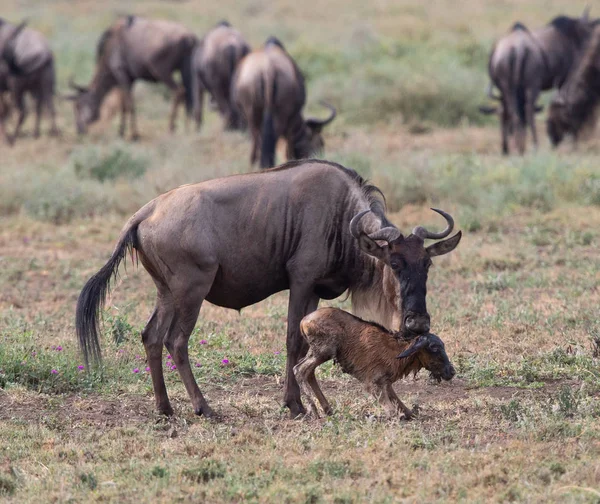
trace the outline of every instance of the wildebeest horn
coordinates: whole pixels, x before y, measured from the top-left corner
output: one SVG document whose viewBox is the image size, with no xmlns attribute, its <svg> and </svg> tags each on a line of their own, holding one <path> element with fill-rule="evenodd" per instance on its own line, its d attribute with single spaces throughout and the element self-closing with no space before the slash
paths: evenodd
<svg viewBox="0 0 600 504">
<path fill-rule="evenodd" d="M 589 21 L 590 6 L 591 5 L 587 4 L 582 14 L 581 19 L 585 21 Z"/>
<path fill-rule="evenodd" d="M 306 120 L 308 126 L 314 128 L 322 128 L 328 124 L 333 121 L 337 114 L 336 108 L 324 101 L 321 101 L 320 104 L 330 110 L 330 116 L 324 120 L 315 118 L 310 118 Z"/>
<path fill-rule="evenodd" d="M 499 95 L 495 95 L 493 92 L 493 85 L 492 81 L 490 81 L 486 89 L 486 93 L 489 98 L 499 101 L 501 101 L 501 97 Z"/>
<path fill-rule="evenodd" d="M 68 83 L 69 87 L 70 87 L 75 90 L 79 93 L 83 93 L 87 91 L 87 88 L 84 87 L 76 84 L 74 81 L 73 76 L 71 76 Z"/>
<path fill-rule="evenodd" d="M 413 229 L 412 234 L 418 236 L 423 239 L 441 239 L 446 237 L 452 232 L 454 225 L 454 220 L 450 215 L 443 211 L 435 208 L 430 209 L 442 215 L 446 219 L 447 223 L 446 229 L 441 232 L 437 233 L 430 232 L 425 228 L 421 226 L 418 226 Z"/>
<path fill-rule="evenodd" d="M 389 243 L 397 239 L 402 233 L 395 227 L 391 225 L 388 225 L 368 235 L 372 240 L 381 240 Z M 360 226 L 361 219 L 368 213 L 373 211 L 369 209 L 359 213 L 353 217 L 350 223 L 350 231 L 353 237 L 357 239 L 364 233 Z"/>
<path fill-rule="evenodd" d="M 349 226 L 352 236 L 357 239 L 361 236 L 360 220 L 368 213 L 372 210 L 367 209 L 355 215 L 352 219 Z"/>
</svg>

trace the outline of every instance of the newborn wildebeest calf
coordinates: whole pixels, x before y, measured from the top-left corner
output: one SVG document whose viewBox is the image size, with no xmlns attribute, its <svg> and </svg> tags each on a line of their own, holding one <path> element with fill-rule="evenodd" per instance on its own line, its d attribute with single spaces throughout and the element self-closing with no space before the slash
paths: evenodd
<svg viewBox="0 0 600 504">
<path fill-rule="evenodd" d="M 311 396 L 309 384 L 327 416 L 332 413 L 331 407 L 322 392 L 315 377 L 316 367 L 329 360 L 336 359 L 344 372 L 350 374 L 366 385 L 368 391 L 378 399 L 391 417 L 403 412 L 405 419 L 411 418 L 413 412 L 403 404 L 393 389 L 392 384 L 399 379 L 424 368 L 430 371 L 433 377 L 439 381 L 453 379 L 455 371 L 446 354 L 444 344 L 438 336 L 428 333 L 409 340 L 402 339 L 379 324 L 365 321 L 340 309 L 332 308 L 322 308 L 303 318 L 300 324 L 301 332 L 310 346 L 307 355 L 294 368 L 294 372 L 301 389 L 307 400 L 310 414 L 318 416 L 316 408 Z"/>
</svg>

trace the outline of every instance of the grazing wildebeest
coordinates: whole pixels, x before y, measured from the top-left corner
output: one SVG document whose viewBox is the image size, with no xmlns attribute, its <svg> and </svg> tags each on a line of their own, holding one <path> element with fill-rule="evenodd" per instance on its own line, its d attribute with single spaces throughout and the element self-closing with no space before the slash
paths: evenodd
<svg viewBox="0 0 600 504">
<path fill-rule="evenodd" d="M 120 136 L 124 136 L 126 125 L 126 115 L 130 114 L 130 127 L 133 140 L 139 138 L 133 95 L 133 84 L 138 79 L 153 82 L 161 82 L 167 85 L 173 93 L 173 103 L 170 118 L 170 130 L 174 132 L 176 115 L 179 104 L 185 99 L 187 113 L 191 114 L 193 105 L 192 72 L 192 56 L 197 40 L 194 34 L 178 23 L 161 20 L 150 20 L 135 16 L 128 16 L 118 20 L 103 33 L 98 44 L 96 70 L 89 87 L 85 88 L 77 85 L 71 81 L 71 85 L 78 93 L 70 98 L 75 101 L 75 116 L 78 133 L 84 134 L 88 125 L 98 119 L 101 105 L 106 95 L 115 87 L 119 87 L 122 94 L 121 121 L 119 131 Z M 177 84 L 173 77 L 175 70 L 181 73 L 182 85 Z"/>
<path fill-rule="evenodd" d="M 562 86 L 573 67 L 573 63 L 580 58 L 589 38 L 593 23 L 588 19 L 587 10 L 581 18 L 557 17 L 541 29 L 530 31 L 522 23 L 516 23 L 509 34 L 496 42 L 490 54 L 488 69 L 491 82 L 489 92 L 490 97 L 500 102 L 500 107 L 480 107 L 483 113 L 499 113 L 501 119 L 502 153 L 509 154 L 509 137 L 514 133 L 517 151 L 522 155 L 525 150 L 526 127 L 530 127 L 534 145 L 537 146 L 537 134 L 534 113 L 542 109 L 535 104 L 540 92 Z M 495 96 L 492 92 L 492 86 L 496 86 L 500 92 L 500 96 Z"/>
<path fill-rule="evenodd" d="M 316 367 L 334 358 L 345 373 L 352 375 L 364 384 L 369 392 L 377 398 L 391 417 L 402 413 L 405 419 L 410 419 L 414 413 L 397 397 L 392 385 L 396 381 L 411 374 L 417 374 L 420 369 L 424 368 L 430 371 L 433 378 L 439 382 L 443 379 L 449 381 L 455 376 L 455 371 L 446 354 L 444 344 L 438 336 L 430 333 L 409 339 L 400 338 L 391 331 L 376 323 L 363 320 L 337 308 L 322 308 L 304 317 L 300 324 L 301 332 L 309 345 L 309 349 L 306 355 L 294 368 L 294 374 L 309 404 L 309 414 L 318 417 L 318 413 L 311 397 L 311 391 L 317 397 L 325 414 L 330 415 L 333 411 L 321 390 L 315 376 Z"/>
<path fill-rule="evenodd" d="M 304 77 L 294 61 L 278 39 L 270 37 L 262 49 L 248 54 L 238 65 L 232 84 L 232 102 L 242 113 L 249 127 L 253 142 L 251 157 L 251 165 L 259 159 L 261 168 L 272 167 L 275 163 L 275 150 L 278 137 L 283 136 L 287 142 L 287 159 L 306 158 L 322 150 L 324 144 L 321 134 L 322 129 L 334 119 L 336 112 L 334 108 L 324 103 L 332 112 L 326 120 L 310 119 L 304 120 L 302 113 L 306 98 Z"/>
<path fill-rule="evenodd" d="M 199 129 L 202 121 L 204 90 L 208 91 L 214 100 L 225 122 L 226 129 L 240 129 L 242 126 L 238 112 L 231 104 L 230 95 L 231 82 L 238 62 L 250 52 L 250 47 L 242 35 L 227 22 L 222 21 L 202 38 L 194 53 L 193 62 L 193 69 L 195 81 L 194 88 L 195 92 L 194 115 Z"/>
<path fill-rule="evenodd" d="M 287 359 L 285 401 L 293 417 L 304 412 L 293 368 L 308 349 L 299 331 L 300 319 L 316 309 L 320 299 L 333 299 L 350 290 L 356 310 L 367 311 L 388 327 L 396 327 L 407 337 L 429 332 L 430 320 L 426 305 L 426 282 L 432 257 L 448 253 L 459 244 L 461 233 L 425 247 L 424 239 L 445 239 L 453 229 L 453 220 L 448 214 L 437 210 L 449 223 L 442 233 L 432 233 L 419 226 L 406 238 L 386 217 L 379 189 L 369 185 L 355 172 L 334 163 L 314 160 L 294 161 L 265 172 L 232 176 L 177 188 L 154 199 L 133 215 L 124 227 L 110 260 L 84 285 L 77 304 L 76 325 L 79 342 L 86 360 L 99 358 L 98 313 L 108 291 L 110 280 L 128 251 L 135 252 L 154 281 L 158 292 L 155 309 L 142 334 L 153 383 L 157 408 L 163 414 L 172 414 L 162 371 L 162 349 L 164 344 L 172 356 L 197 414 L 211 415 L 212 411 L 196 384 L 188 359 L 188 342 L 204 300 L 223 307 L 239 310 L 282 290 L 290 290 L 287 333 Z"/>
<path fill-rule="evenodd" d="M 38 138 L 40 134 L 40 125 L 42 113 L 45 106 L 51 117 L 50 135 L 55 135 L 59 133 L 56 123 L 54 104 L 55 79 L 54 60 L 53 54 L 46 39 L 41 33 L 26 27 L 24 22 L 16 26 L 0 18 L 0 65 L 4 68 L 0 69 L 0 93 L 10 91 L 11 101 L 18 110 L 18 118 L 13 134 L 5 136 L 9 143 L 13 143 L 18 136 L 27 115 L 27 110 L 25 102 L 25 94 L 29 93 L 35 99 L 36 113 L 36 120 L 34 130 L 34 137 Z M 2 101 L 3 115 L 5 115 L 6 106 L 2 97 Z M 5 118 L 1 117 L 0 124 Z"/>
<path fill-rule="evenodd" d="M 572 134 L 576 141 L 582 130 L 593 127 L 597 119 L 597 108 L 600 103 L 600 24 L 595 28 L 589 44 L 575 71 L 572 72 L 567 81 L 555 95 L 551 102 L 547 119 L 547 131 L 553 146 L 557 146 L 562 140 L 566 134 Z"/>
</svg>

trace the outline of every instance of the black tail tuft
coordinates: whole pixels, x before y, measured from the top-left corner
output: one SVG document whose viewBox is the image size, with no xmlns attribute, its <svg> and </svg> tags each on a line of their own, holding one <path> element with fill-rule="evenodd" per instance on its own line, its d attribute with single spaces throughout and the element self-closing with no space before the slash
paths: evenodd
<svg viewBox="0 0 600 504">
<path fill-rule="evenodd" d="M 98 317 L 110 288 L 111 277 L 116 276 L 119 265 L 124 259 L 128 251 L 133 253 L 137 237 L 137 225 L 130 228 L 120 240 L 108 262 L 93 276 L 87 282 L 83 288 L 78 299 L 76 310 L 76 331 L 80 348 L 83 354 L 87 369 L 91 361 L 97 363 L 101 362 L 101 352 L 99 338 L 99 330 Z"/>
<path fill-rule="evenodd" d="M 181 66 L 181 73 L 182 81 L 185 91 L 185 102 L 187 114 L 191 115 L 194 109 L 194 83 L 196 82 L 193 76 L 193 61 L 195 49 L 198 41 L 194 38 L 187 41 L 187 45 L 185 49 Z"/>
</svg>

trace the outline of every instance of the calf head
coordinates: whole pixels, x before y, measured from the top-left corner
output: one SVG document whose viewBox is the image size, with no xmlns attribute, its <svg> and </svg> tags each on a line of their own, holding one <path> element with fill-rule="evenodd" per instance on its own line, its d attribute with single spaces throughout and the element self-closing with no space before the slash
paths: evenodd
<svg viewBox="0 0 600 504">
<path fill-rule="evenodd" d="M 406 237 L 394 226 L 390 223 L 382 212 L 370 208 L 358 214 L 350 222 L 350 231 L 357 240 L 361 250 L 383 262 L 392 269 L 393 275 L 399 286 L 398 308 L 401 315 L 400 333 L 405 337 L 413 337 L 430 332 L 430 318 L 426 305 L 427 283 L 428 273 L 433 257 L 449 253 L 458 245 L 462 236 L 460 232 L 449 238 L 424 247 L 424 239 L 444 239 L 452 232 L 454 221 L 450 215 L 441 210 L 433 209 L 447 220 L 447 228 L 439 233 L 433 233 L 421 226 L 415 227 L 410 235 Z M 374 212 L 382 220 L 382 228 L 370 234 L 364 233 L 359 222 L 368 212 Z M 385 246 L 380 246 L 377 242 L 386 242 Z"/>
<path fill-rule="evenodd" d="M 565 98 L 559 93 L 557 93 L 550 103 L 546 125 L 548 135 L 552 145 L 554 147 L 558 146 L 562 141 L 567 133 L 571 130 L 568 118 L 568 109 Z"/>
<path fill-rule="evenodd" d="M 430 371 L 433 378 L 440 382 L 442 379 L 448 381 L 452 379 L 455 374 L 455 370 L 447 355 L 443 341 L 435 334 L 430 333 L 417 337 L 409 348 L 396 357 L 400 359 L 414 356 L 418 359 L 422 367 Z"/>
</svg>

